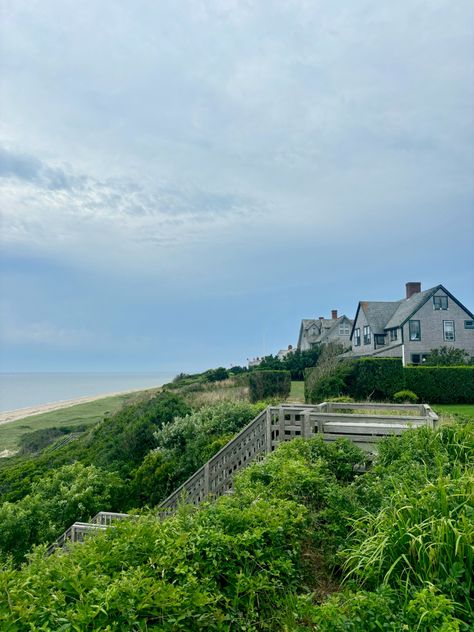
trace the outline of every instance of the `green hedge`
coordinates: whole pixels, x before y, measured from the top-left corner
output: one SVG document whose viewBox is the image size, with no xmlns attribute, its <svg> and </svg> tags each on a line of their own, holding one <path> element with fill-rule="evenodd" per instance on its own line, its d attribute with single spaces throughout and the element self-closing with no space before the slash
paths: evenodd
<svg viewBox="0 0 474 632">
<path fill-rule="evenodd" d="M 408 389 L 417 395 L 420 401 L 432 404 L 441 403 L 451 404 L 474 403 L 474 366 L 443 367 L 439 366 L 409 366 L 404 368 L 400 358 L 362 358 L 353 362 L 345 375 L 337 366 L 331 375 L 327 375 L 316 383 L 311 382 L 310 377 L 313 370 L 308 369 L 305 374 L 305 391 L 306 401 L 310 402 L 321 401 L 325 384 L 332 376 L 338 379 L 342 377 L 344 384 L 337 394 L 349 395 L 357 401 L 362 401 L 369 398 L 376 401 L 385 400 L 392 400 L 395 393 L 402 390 Z"/>
<path fill-rule="evenodd" d="M 438 403 L 453 404 L 474 403 L 474 366 L 441 367 L 439 366 L 411 366 L 405 368 L 404 372 L 406 381 L 406 387 L 418 395 L 421 401 L 433 404 Z"/>
<path fill-rule="evenodd" d="M 278 371 L 256 370 L 249 373 L 249 392 L 251 402 L 256 402 L 263 399 L 270 398 L 275 396 L 285 398 L 289 395 L 291 388 L 291 373 L 288 371 Z"/>
<path fill-rule="evenodd" d="M 347 385 L 346 392 L 356 400 L 365 400 L 368 398 L 375 400 L 387 400 L 391 399 L 394 393 L 406 388 L 404 371 L 401 359 L 395 358 L 362 358 L 353 364 L 353 371 L 347 376 L 346 385 Z"/>
</svg>

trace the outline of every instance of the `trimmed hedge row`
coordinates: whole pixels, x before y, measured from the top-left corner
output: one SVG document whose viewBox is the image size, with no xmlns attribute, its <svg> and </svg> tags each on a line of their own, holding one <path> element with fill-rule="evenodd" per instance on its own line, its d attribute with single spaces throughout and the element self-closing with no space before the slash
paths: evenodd
<svg viewBox="0 0 474 632">
<path fill-rule="evenodd" d="M 254 370 L 248 374 L 249 386 L 250 402 L 256 402 L 260 400 L 276 396 L 286 398 L 290 394 L 291 386 L 291 373 L 287 371 Z"/>
<path fill-rule="evenodd" d="M 430 403 L 442 403 L 451 404 L 474 403 L 474 366 L 458 366 L 454 367 L 428 366 L 414 366 L 408 367 L 404 370 L 406 380 L 406 388 L 417 394 L 422 401 Z"/>
<path fill-rule="evenodd" d="M 363 358 L 352 362 L 351 367 L 344 379 L 344 394 L 351 396 L 356 400 L 365 400 L 369 398 L 375 400 L 391 400 L 396 392 L 407 389 L 414 392 L 421 402 L 454 404 L 459 403 L 474 403 L 474 366 L 409 366 L 404 368 L 400 358 Z M 306 397 L 309 402 L 319 401 L 317 384 L 311 388 L 306 388 Z M 309 369 L 305 376 L 305 386 L 309 380 Z"/>
</svg>

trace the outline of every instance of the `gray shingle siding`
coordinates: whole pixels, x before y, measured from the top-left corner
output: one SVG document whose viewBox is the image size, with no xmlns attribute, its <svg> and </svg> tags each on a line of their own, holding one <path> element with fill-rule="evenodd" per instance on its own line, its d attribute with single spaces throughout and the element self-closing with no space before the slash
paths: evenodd
<svg viewBox="0 0 474 632">
<path fill-rule="evenodd" d="M 433 349 L 446 346 L 465 350 L 470 356 L 474 358 L 474 329 L 465 329 L 465 320 L 473 320 L 473 314 L 458 304 L 443 286 L 438 286 L 416 294 L 409 298 L 391 303 L 381 302 L 360 302 L 351 338 L 353 355 L 372 355 L 394 357 L 401 357 L 403 348 L 406 363 L 413 362 L 413 354 L 423 355 L 428 353 Z M 420 341 L 410 340 L 409 331 L 409 320 L 420 320 L 421 336 Z M 443 321 L 454 321 L 455 339 L 452 341 L 444 339 Z M 434 309 L 433 296 L 447 296 L 448 306 L 446 310 Z M 385 346 L 376 346 L 374 336 L 380 330 L 386 333 Z M 372 334 L 370 344 L 364 345 L 363 325 L 370 325 Z M 356 328 L 360 328 L 361 340 L 361 346 L 354 346 L 354 332 Z M 389 327 L 399 327 L 397 340 L 390 341 Z M 382 320 L 385 316 L 387 323 L 383 327 Z M 404 347 L 400 346 L 403 341 Z"/>
</svg>

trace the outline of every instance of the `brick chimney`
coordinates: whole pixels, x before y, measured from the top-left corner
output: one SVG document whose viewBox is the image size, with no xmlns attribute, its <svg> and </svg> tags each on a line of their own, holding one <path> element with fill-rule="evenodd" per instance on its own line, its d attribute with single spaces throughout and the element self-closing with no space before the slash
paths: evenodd
<svg viewBox="0 0 474 632">
<path fill-rule="evenodd" d="M 415 294 L 421 292 L 421 283 L 419 282 L 407 282 L 406 285 L 406 298 L 408 299 Z"/>
<path fill-rule="evenodd" d="M 338 318 L 338 312 L 337 310 L 333 310 L 331 311 L 332 319 L 335 320 Z"/>
</svg>

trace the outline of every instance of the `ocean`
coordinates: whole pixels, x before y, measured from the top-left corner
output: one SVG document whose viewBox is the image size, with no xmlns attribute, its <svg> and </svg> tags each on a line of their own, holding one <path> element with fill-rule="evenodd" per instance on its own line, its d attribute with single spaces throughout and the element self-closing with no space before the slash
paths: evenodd
<svg viewBox="0 0 474 632">
<path fill-rule="evenodd" d="M 33 373 L 0 373 L 0 412 L 10 411 L 16 409 L 83 397 L 106 394 L 137 389 L 156 387 L 172 380 L 175 374 L 162 372 L 150 373 L 58 373 L 37 372 Z"/>
</svg>

